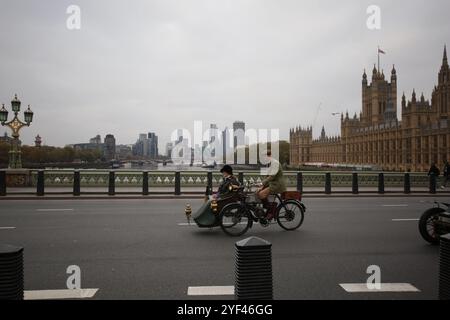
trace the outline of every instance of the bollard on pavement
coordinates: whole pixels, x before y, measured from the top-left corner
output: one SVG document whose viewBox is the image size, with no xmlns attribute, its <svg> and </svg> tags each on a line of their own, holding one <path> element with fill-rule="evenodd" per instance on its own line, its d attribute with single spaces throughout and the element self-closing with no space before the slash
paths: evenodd
<svg viewBox="0 0 450 320">
<path fill-rule="evenodd" d="M 73 196 L 80 196 L 81 194 L 81 186 L 80 171 L 74 171 L 73 184 Z"/>
<path fill-rule="evenodd" d="M 352 192 L 353 194 L 357 194 L 359 193 L 358 182 L 358 173 L 352 173 Z"/>
<path fill-rule="evenodd" d="M 430 177 L 430 188 L 429 186 L 430 191 L 428 191 L 432 194 L 436 194 L 437 183 L 437 179 L 436 174 L 435 176 L 432 172 L 429 177 Z"/>
<path fill-rule="evenodd" d="M 108 195 L 113 196 L 115 195 L 115 173 L 114 171 L 110 171 L 109 174 Z"/>
<path fill-rule="evenodd" d="M 450 300 L 450 234 L 447 234 L 440 237 L 439 262 L 439 300 Z"/>
<path fill-rule="evenodd" d="M 148 182 L 149 176 L 148 171 L 144 171 L 143 173 L 142 194 L 144 195 L 148 195 L 149 193 L 149 180 Z"/>
<path fill-rule="evenodd" d="M 5 196 L 7 195 L 6 186 L 6 171 L 2 170 L 1 172 L 0 170 L 0 196 Z"/>
<path fill-rule="evenodd" d="M 385 190 L 384 173 L 379 173 L 378 178 L 378 193 L 380 194 L 384 194 Z"/>
<path fill-rule="evenodd" d="M 327 194 L 331 194 L 331 173 L 326 173 L 325 176 L 325 193 Z"/>
<path fill-rule="evenodd" d="M 181 173 L 179 172 L 175 172 L 175 187 L 174 194 L 177 195 L 181 195 Z"/>
<path fill-rule="evenodd" d="M 23 248 L 9 245 L 0 245 L 0 300 L 23 300 L 24 296 L 24 281 L 23 258 Z"/>
<path fill-rule="evenodd" d="M 411 186 L 410 177 L 410 173 L 405 173 L 404 178 L 404 193 L 406 194 L 410 194 L 411 192 Z"/>
<path fill-rule="evenodd" d="M 255 237 L 251 237 L 236 243 L 235 282 L 235 298 L 238 300 L 273 300 L 273 285 L 271 243 L 265 240 Z"/>
<path fill-rule="evenodd" d="M 44 177 L 44 172 L 45 171 L 41 170 L 39 172 L 38 170 L 37 183 L 37 193 L 36 191 L 37 196 L 44 196 L 45 194 Z"/>
<path fill-rule="evenodd" d="M 207 173 L 207 185 L 208 187 L 211 191 L 212 194 L 213 184 L 213 175 L 211 171 L 210 171 L 208 172 Z"/>
<path fill-rule="evenodd" d="M 303 176 L 301 172 L 298 172 L 297 175 L 297 191 L 301 193 L 303 193 Z"/>
</svg>

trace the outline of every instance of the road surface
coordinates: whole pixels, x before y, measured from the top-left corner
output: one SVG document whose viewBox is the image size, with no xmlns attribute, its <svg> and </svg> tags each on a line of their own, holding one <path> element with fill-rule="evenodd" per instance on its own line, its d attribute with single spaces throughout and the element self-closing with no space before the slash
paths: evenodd
<svg viewBox="0 0 450 320">
<path fill-rule="evenodd" d="M 93 299 L 234 299 L 233 295 L 221 295 L 195 296 L 188 295 L 188 289 L 201 286 L 234 286 L 234 243 L 242 238 L 229 238 L 219 229 L 200 229 L 186 224 L 184 209 L 187 200 L 110 200 L 10 200 L 0 202 L 0 242 L 25 247 L 25 290 L 53 290 L 66 288 L 66 268 L 72 264 L 81 267 L 81 287 L 86 288 L 98 288 Z M 360 196 L 353 198 L 304 199 L 308 209 L 303 226 L 295 232 L 286 232 L 276 225 L 266 228 L 256 225 L 245 236 L 257 236 L 272 242 L 273 248 L 274 298 L 279 299 L 436 299 L 438 291 L 438 248 L 428 245 L 419 236 L 416 220 L 424 210 L 431 206 L 431 197 L 365 198 Z M 419 291 L 405 292 L 385 292 L 349 293 L 340 285 L 365 283 L 369 275 L 365 272 L 371 264 L 381 267 L 381 282 L 408 284 Z M 202 204 L 201 200 L 191 200 L 194 210 Z"/>
</svg>

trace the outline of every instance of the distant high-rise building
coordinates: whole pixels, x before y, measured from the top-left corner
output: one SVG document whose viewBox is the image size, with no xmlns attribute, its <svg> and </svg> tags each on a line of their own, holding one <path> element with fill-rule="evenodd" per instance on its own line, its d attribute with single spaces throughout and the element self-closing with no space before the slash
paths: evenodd
<svg viewBox="0 0 450 320">
<path fill-rule="evenodd" d="M 110 134 L 109 134 L 105 136 L 104 143 L 104 155 L 105 159 L 109 161 L 115 159 L 116 155 L 116 141 L 114 135 Z"/>
<path fill-rule="evenodd" d="M 166 156 L 170 158 L 172 155 L 173 144 L 174 143 L 170 142 L 166 144 Z"/>
<path fill-rule="evenodd" d="M 147 134 L 140 134 L 139 137 L 138 141 L 133 145 L 133 155 L 138 156 L 152 158 L 152 159 L 157 158 L 159 154 L 158 149 L 158 136 L 154 133 L 151 132 Z"/>
<path fill-rule="evenodd" d="M 95 144 L 100 145 L 102 143 L 101 138 L 101 137 L 102 136 L 98 135 L 93 138 L 91 138 L 89 143 L 91 144 Z"/>
<path fill-rule="evenodd" d="M 100 134 L 89 140 L 89 143 L 81 143 L 69 145 L 68 146 L 73 148 L 76 150 L 90 150 L 102 152 L 104 151 L 103 148 L 103 144 L 101 140 L 101 138 Z"/>
<path fill-rule="evenodd" d="M 175 141 L 175 145 L 176 144 L 183 142 L 184 138 L 183 135 L 183 131 L 182 129 L 178 129 L 177 132 L 177 136 Z"/>
<path fill-rule="evenodd" d="M 128 145 L 116 145 L 116 159 L 120 160 L 123 159 L 125 160 L 130 158 L 132 155 L 132 146 Z"/>
<path fill-rule="evenodd" d="M 233 142 L 234 150 L 234 163 L 239 164 L 237 163 L 241 164 L 246 161 L 245 158 L 245 150 L 243 150 L 245 147 L 246 142 L 245 139 L 245 123 L 241 121 L 237 121 L 233 123 L 233 132 L 234 144 Z"/>
<path fill-rule="evenodd" d="M 244 146 L 245 144 L 245 123 L 241 121 L 236 121 L 233 123 L 234 139 L 234 148 L 236 148 L 239 146 Z"/>
<path fill-rule="evenodd" d="M 158 136 L 154 133 L 150 132 L 149 134 L 148 132 L 148 156 L 153 159 L 157 158 L 159 154 L 158 149 Z"/>
</svg>

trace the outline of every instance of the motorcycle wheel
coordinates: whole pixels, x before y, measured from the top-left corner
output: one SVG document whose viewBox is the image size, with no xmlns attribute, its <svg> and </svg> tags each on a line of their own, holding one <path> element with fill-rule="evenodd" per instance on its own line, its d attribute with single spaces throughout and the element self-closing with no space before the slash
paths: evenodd
<svg viewBox="0 0 450 320">
<path fill-rule="evenodd" d="M 288 231 L 292 231 L 298 229 L 302 225 L 304 218 L 304 211 L 301 205 L 297 201 L 293 200 L 284 201 L 284 208 L 281 204 L 278 208 L 277 221 L 280 227 Z"/>
<path fill-rule="evenodd" d="M 419 221 L 419 231 L 424 240 L 431 244 L 435 245 L 439 244 L 439 239 L 440 235 L 435 230 L 434 222 L 438 219 L 440 213 L 446 211 L 441 208 L 431 208 L 423 213 Z"/>
<path fill-rule="evenodd" d="M 251 221 L 248 213 L 245 207 L 238 203 L 234 203 L 236 204 L 231 204 L 225 207 L 220 214 L 220 217 L 219 217 L 221 229 L 229 236 L 237 237 L 245 234 L 250 227 Z"/>
</svg>

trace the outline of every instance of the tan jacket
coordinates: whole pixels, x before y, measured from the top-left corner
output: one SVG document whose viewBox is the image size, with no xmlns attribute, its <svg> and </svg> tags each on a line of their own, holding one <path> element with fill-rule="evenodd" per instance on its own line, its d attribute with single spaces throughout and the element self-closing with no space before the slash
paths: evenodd
<svg viewBox="0 0 450 320">
<path fill-rule="evenodd" d="M 267 176 L 264 180 L 263 182 L 263 186 L 265 187 L 269 187 L 271 193 L 273 194 L 277 194 L 285 192 L 286 190 L 285 180 L 284 180 L 282 167 L 280 163 L 276 160 L 272 158 L 270 165 Z"/>
</svg>

